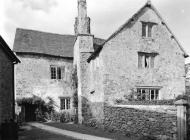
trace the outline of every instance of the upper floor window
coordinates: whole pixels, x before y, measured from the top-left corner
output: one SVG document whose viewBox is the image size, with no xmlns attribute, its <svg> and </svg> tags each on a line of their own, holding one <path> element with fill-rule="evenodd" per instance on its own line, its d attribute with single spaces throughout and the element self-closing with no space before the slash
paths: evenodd
<svg viewBox="0 0 190 140">
<path fill-rule="evenodd" d="M 138 97 L 136 97 L 140 100 L 158 100 L 159 98 L 159 89 L 154 88 L 156 89 L 152 88 L 137 88 Z"/>
<path fill-rule="evenodd" d="M 156 54 L 154 53 L 148 53 L 142 52 L 138 52 L 138 68 L 154 68 L 154 63 Z"/>
<path fill-rule="evenodd" d="M 155 26 L 155 23 L 149 22 L 142 22 L 142 37 L 152 37 L 152 30 L 154 24 Z"/>
<path fill-rule="evenodd" d="M 63 66 L 64 67 L 52 66 L 50 67 L 51 71 L 51 79 L 63 79 L 65 71 L 65 67 Z"/>
<path fill-rule="evenodd" d="M 69 110 L 70 108 L 70 98 L 61 98 L 60 101 L 60 106 L 61 110 Z"/>
</svg>

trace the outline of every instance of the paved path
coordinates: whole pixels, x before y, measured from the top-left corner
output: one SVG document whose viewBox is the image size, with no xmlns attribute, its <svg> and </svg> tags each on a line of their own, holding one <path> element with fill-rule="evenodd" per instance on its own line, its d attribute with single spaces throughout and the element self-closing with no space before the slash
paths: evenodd
<svg viewBox="0 0 190 140">
<path fill-rule="evenodd" d="M 49 126 L 39 123 L 33 122 L 35 123 L 28 123 L 28 125 L 41 129 L 46 131 L 50 131 L 49 132 L 61 135 L 70 137 L 82 140 L 113 140 L 111 139 L 100 137 L 95 136 L 91 135 L 84 134 L 76 132 L 65 130 L 57 128 L 50 126 Z"/>
</svg>

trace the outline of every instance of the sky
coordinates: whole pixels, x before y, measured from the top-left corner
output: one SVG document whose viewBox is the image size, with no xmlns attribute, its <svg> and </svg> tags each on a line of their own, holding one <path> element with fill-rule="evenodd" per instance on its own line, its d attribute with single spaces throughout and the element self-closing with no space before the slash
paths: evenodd
<svg viewBox="0 0 190 140">
<path fill-rule="evenodd" d="M 16 28 L 21 28 L 30 29 L 48 32 L 62 34 L 74 34 L 74 21 L 77 14 L 77 0 L 0 0 L 0 33 L 9 45 L 12 50 Z M 87 0 L 88 15 L 91 19 L 91 33 L 100 38 L 106 39 L 125 22 L 146 3 L 147 0 Z M 151 0 L 152 4 L 154 5 L 168 25 L 179 41 L 188 54 L 190 54 L 190 0 Z M 190 58 L 185 61 L 190 63 Z"/>
</svg>

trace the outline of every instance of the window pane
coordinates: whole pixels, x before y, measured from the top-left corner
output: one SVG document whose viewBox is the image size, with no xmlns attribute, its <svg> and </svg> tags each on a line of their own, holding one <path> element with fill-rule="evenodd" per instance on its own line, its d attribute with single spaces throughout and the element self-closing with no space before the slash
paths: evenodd
<svg viewBox="0 0 190 140">
<path fill-rule="evenodd" d="M 144 23 L 142 23 L 142 36 L 145 37 L 146 37 L 146 24 Z"/>
<path fill-rule="evenodd" d="M 56 68 L 55 67 L 51 67 L 51 79 L 56 79 Z"/>
<path fill-rule="evenodd" d="M 145 100 L 146 97 L 145 94 L 146 93 L 144 89 L 143 88 L 141 95 L 141 99 L 144 100 Z"/>
<path fill-rule="evenodd" d="M 155 97 L 156 95 L 155 99 L 158 100 L 159 96 L 159 90 L 157 88 L 156 92 Z"/>
<path fill-rule="evenodd" d="M 65 99 L 61 99 L 61 109 L 65 109 Z"/>
<path fill-rule="evenodd" d="M 142 54 L 138 54 L 138 68 L 142 68 Z"/>
<path fill-rule="evenodd" d="M 66 109 L 70 109 L 70 99 L 68 97 L 66 100 Z"/>
<path fill-rule="evenodd" d="M 148 37 L 151 37 L 152 35 L 152 29 L 153 25 L 151 24 L 149 24 L 148 27 Z"/>
<path fill-rule="evenodd" d="M 154 100 L 154 90 L 151 90 L 151 100 Z"/>
<path fill-rule="evenodd" d="M 57 79 L 61 79 L 61 68 L 59 67 L 57 67 Z"/>
<path fill-rule="evenodd" d="M 147 55 L 145 55 L 145 68 L 149 68 L 150 62 L 149 58 L 151 58 Z"/>
</svg>

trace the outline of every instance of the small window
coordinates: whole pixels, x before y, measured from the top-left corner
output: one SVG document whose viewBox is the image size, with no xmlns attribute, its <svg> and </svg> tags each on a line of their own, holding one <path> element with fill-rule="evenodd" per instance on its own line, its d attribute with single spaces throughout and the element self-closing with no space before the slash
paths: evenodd
<svg viewBox="0 0 190 140">
<path fill-rule="evenodd" d="M 51 67 L 51 79 L 56 79 L 56 67 Z"/>
<path fill-rule="evenodd" d="M 154 24 L 155 26 L 155 23 L 147 22 L 142 22 L 142 37 L 152 37 L 152 30 Z"/>
<path fill-rule="evenodd" d="M 159 98 L 159 89 L 155 88 L 156 89 L 152 88 L 137 88 L 138 98 L 140 100 L 158 100 Z"/>
<path fill-rule="evenodd" d="M 149 53 L 139 52 L 138 55 L 138 68 L 154 68 L 154 63 L 156 54 L 154 53 Z"/>
<path fill-rule="evenodd" d="M 50 67 L 51 71 L 51 79 L 58 79 L 59 80 L 64 78 L 65 71 L 65 67 L 64 66 L 62 67 L 52 66 Z"/>
<path fill-rule="evenodd" d="M 70 98 L 61 98 L 60 101 L 60 109 L 63 110 L 69 110 L 70 108 Z"/>
</svg>

